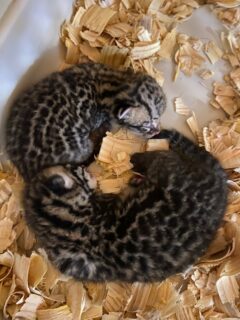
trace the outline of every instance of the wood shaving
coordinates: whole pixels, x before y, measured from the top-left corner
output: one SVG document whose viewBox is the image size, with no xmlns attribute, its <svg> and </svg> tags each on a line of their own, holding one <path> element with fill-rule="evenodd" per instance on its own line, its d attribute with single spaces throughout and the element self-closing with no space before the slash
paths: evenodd
<svg viewBox="0 0 240 320">
<path fill-rule="evenodd" d="M 79 48 L 75 45 L 74 44 L 70 39 L 66 39 L 65 43 L 66 47 L 66 63 L 69 64 L 74 64 L 78 63 Z"/>
<path fill-rule="evenodd" d="M 120 68 L 125 66 L 127 62 L 127 59 L 129 51 L 127 48 L 119 48 L 116 46 L 106 46 L 102 48 L 102 49 L 100 57 L 98 61 L 99 61 L 102 63 L 107 64 L 114 68 Z"/>
<path fill-rule="evenodd" d="M 224 58 L 228 60 L 230 63 L 232 67 L 236 67 L 240 65 L 239 59 L 234 55 L 232 54 L 224 54 Z"/>
<path fill-rule="evenodd" d="M 95 162 L 90 165 L 88 169 L 97 179 L 99 189 L 104 193 L 118 193 L 126 188 L 129 180 L 134 175 L 131 170 L 133 166 L 130 161 L 130 157 L 133 153 L 160 150 L 168 150 L 169 146 L 167 140 L 163 139 L 152 139 L 147 141 L 132 132 L 125 129 L 121 129 L 114 134 L 108 132 L 102 143 L 99 154 Z"/>
<path fill-rule="evenodd" d="M 161 86 L 162 86 L 164 82 L 164 78 L 162 72 L 160 72 L 160 70 L 155 67 L 154 66 L 154 60 L 150 59 L 144 59 L 139 61 L 140 68 L 143 68 L 145 72 L 146 72 L 153 77 L 154 77 L 159 84 Z"/>
<path fill-rule="evenodd" d="M 186 106 L 183 102 L 182 98 L 178 97 L 179 98 L 176 98 L 174 102 L 175 106 L 175 112 L 181 115 L 187 116 L 190 115 L 191 111 L 188 106 Z"/>
<path fill-rule="evenodd" d="M 212 100 L 209 102 L 210 105 L 217 109 L 220 109 L 222 107 L 216 102 L 218 101 Z"/>
<path fill-rule="evenodd" d="M 163 40 L 161 46 L 159 53 L 159 56 L 162 58 L 167 59 L 171 59 L 172 55 L 173 55 L 173 51 L 176 44 L 176 29 L 173 29 L 171 32 L 167 33 L 167 34 Z"/>
<path fill-rule="evenodd" d="M 187 119 L 186 121 L 190 129 L 197 140 L 199 140 L 199 138 L 201 135 L 200 127 L 199 126 L 196 116 L 194 112 L 192 112 L 192 116 Z"/>
<path fill-rule="evenodd" d="M 93 5 L 87 8 L 87 9 L 82 16 L 80 20 L 79 27 L 81 31 L 83 27 L 87 28 L 91 31 L 95 32 L 99 35 L 102 33 L 108 23 L 113 17 L 116 13 L 115 11 L 109 8 L 101 8 L 101 7 L 97 5 Z M 95 22 L 98 21 L 98 23 Z"/>
<path fill-rule="evenodd" d="M 11 188 L 7 181 L 3 179 L 3 180 L 0 181 L 0 205 L 4 203 L 8 199 L 11 194 L 12 193 Z"/>
<path fill-rule="evenodd" d="M 211 41 L 210 41 L 204 45 L 204 51 L 206 55 L 207 55 L 209 59 L 212 64 L 216 63 L 223 55 L 223 53 L 221 49 L 217 46 L 215 42 Z"/>
<path fill-rule="evenodd" d="M 214 82 L 213 84 L 214 90 L 213 88 L 213 93 L 215 96 L 215 101 L 211 101 L 210 104 L 216 108 L 217 108 L 221 107 L 228 115 L 232 115 L 236 113 L 238 111 L 239 107 L 239 100 L 237 91 L 230 85 L 226 84 L 218 83 Z M 234 78 L 235 73 L 233 71 L 233 77 L 234 81 L 239 81 Z M 238 77 L 237 73 L 236 72 L 236 77 Z"/>
<path fill-rule="evenodd" d="M 217 16 L 222 22 L 224 24 L 229 27 L 235 27 L 238 25 L 240 17 L 240 8 L 238 7 L 234 7 L 236 8 L 227 8 L 229 9 L 223 8 L 217 8 L 214 10 Z"/>
<path fill-rule="evenodd" d="M 239 287 L 235 277 L 233 276 L 223 276 L 216 282 L 216 286 L 219 296 L 220 299 L 223 304 L 228 303 L 232 304 L 234 305 L 237 298 L 239 298 Z M 240 315 L 240 311 L 238 315 L 239 316 Z"/>
<path fill-rule="evenodd" d="M 150 151 L 165 150 L 169 150 L 169 144 L 167 139 L 151 139 L 150 141 L 149 139 L 146 145 L 146 151 Z"/>
<path fill-rule="evenodd" d="M 216 4 L 219 6 L 226 8 L 231 8 L 239 6 L 240 4 L 239 0 L 209 0 L 206 2 Z"/>
<path fill-rule="evenodd" d="M 79 1 L 75 3 L 75 10 L 70 20 L 64 22 L 61 28 L 61 39 L 67 49 L 65 59 L 67 64 L 73 64 L 84 61 L 87 59 L 97 62 L 105 63 L 117 68 L 126 68 L 131 67 L 138 71 L 146 71 L 151 73 L 153 69 L 157 70 L 155 65 L 161 46 L 160 44 L 163 37 L 167 34 L 167 30 L 164 25 L 153 12 L 155 12 L 156 5 L 162 7 L 161 3 L 157 4 L 153 1 L 141 1 L 136 5 L 127 0 L 119 1 L 93 1 L 89 2 Z M 140 64 L 136 65 L 135 61 L 141 60 L 146 61 L 145 65 Z M 159 82 L 161 86 L 164 80 L 162 74 Z M 160 73 L 159 70 L 154 73 Z"/>
<path fill-rule="evenodd" d="M 149 44 L 142 43 L 136 44 L 132 50 L 131 51 L 131 58 L 134 60 L 144 59 L 152 56 L 160 50 L 160 43 L 161 42 L 157 41 L 156 42 Z"/>
<path fill-rule="evenodd" d="M 117 194 L 119 193 L 127 187 L 127 184 L 131 176 L 128 176 L 126 179 L 122 178 L 117 178 L 115 177 L 111 179 L 112 178 L 104 179 L 99 179 L 98 184 L 99 189 L 104 193 L 112 193 Z"/>
<path fill-rule="evenodd" d="M 208 151 L 215 155 L 219 160 L 222 164 L 225 169 L 234 168 L 240 166 L 240 134 L 238 124 L 240 123 L 239 117 L 233 120 L 235 121 L 215 121 L 211 123 L 208 132 L 204 134 L 204 142 L 207 147 Z"/>
<path fill-rule="evenodd" d="M 16 313 L 16 318 L 24 319 L 29 320 L 36 318 L 37 309 L 42 305 L 44 305 L 44 298 L 39 295 L 34 294 L 30 294 L 26 299 L 20 310 Z"/>
<path fill-rule="evenodd" d="M 36 317 L 37 315 L 37 319 L 42 320 L 46 319 L 53 320 L 57 319 L 60 320 L 71 320 L 73 319 L 72 314 L 68 306 L 66 305 L 61 306 L 56 308 L 46 309 L 37 310 Z"/>
<path fill-rule="evenodd" d="M 115 134 L 113 134 L 109 132 L 105 138 L 103 138 L 103 142 L 98 156 L 98 160 L 107 163 L 111 163 L 114 161 L 121 161 L 123 160 L 118 158 L 119 154 L 123 152 L 124 151 L 126 155 L 130 155 L 136 152 L 143 152 L 145 147 L 145 141 L 136 135 L 131 134 L 131 137 L 127 130 L 122 129 Z M 127 160 L 129 159 L 124 158 L 123 161 Z"/>
<path fill-rule="evenodd" d="M 111 61 L 108 60 L 109 59 L 108 55 L 110 54 L 104 50 L 104 48 L 103 47 L 101 54 L 100 51 L 96 48 L 92 47 L 86 42 L 82 42 L 84 43 L 79 44 L 79 48 L 82 53 L 87 56 L 88 56 L 89 60 L 90 60 L 94 62 L 104 61 L 103 62 L 107 59 L 109 64 L 111 64 Z M 115 56 L 117 53 L 118 52 L 114 52 L 113 55 Z M 107 48 L 109 48 L 108 46 Z M 110 48 L 112 48 L 111 46 Z"/>
<path fill-rule="evenodd" d="M 137 32 L 137 36 L 139 40 L 140 41 L 145 42 L 143 41 L 147 42 L 151 41 L 151 35 L 148 30 L 143 27 L 139 27 L 139 31 Z"/>
<path fill-rule="evenodd" d="M 6 217 L 4 219 L 0 221 L 0 253 L 1 253 L 7 249 L 13 242 L 15 238 L 16 234 L 14 230 L 13 229 L 13 221 L 10 219 Z"/>
<path fill-rule="evenodd" d="M 63 23 L 61 27 L 61 39 L 66 48 L 66 55 L 65 60 L 67 64 L 74 64 L 88 60 L 105 63 L 118 68 L 126 68 L 131 67 L 137 71 L 144 71 L 151 74 L 155 68 L 154 74 L 159 74 L 158 81 L 161 86 L 164 81 L 163 75 L 158 69 L 156 62 L 161 59 L 170 59 L 174 54 L 177 33 L 175 28 L 169 31 L 166 25 L 170 26 L 177 21 L 183 21 L 189 18 L 194 10 L 199 7 L 198 3 L 193 0 L 174 0 L 170 2 L 163 0 L 158 0 L 138 1 L 135 5 L 133 1 L 128 0 L 90 1 L 76 1 L 73 13 L 71 19 Z M 134 62 L 139 60 L 147 62 L 138 64 Z"/>
<path fill-rule="evenodd" d="M 240 45 L 239 47 L 240 35 L 238 31 L 237 31 L 239 27 L 239 21 L 238 19 L 238 24 L 236 27 L 236 32 L 235 29 L 228 32 L 222 32 L 221 35 L 221 39 L 222 43 L 225 53 L 224 52 L 223 58 L 229 61 L 232 67 L 238 67 L 240 64 Z"/>
<path fill-rule="evenodd" d="M 174 17 L 175 21 L 184 21 L 188 19 L 191 15 L 193 12 L 193 10 L 198 8 L 200 6 L 199 5 L 196 1 L 192 0 L 184 0 L 180 1 L 178 0 L 174 0 L 170 1 L 170 2 L 165 0 L 161 9 L 162 14 L 163 13 Z"/>
<path fill-rule="evenodd" d="M 195 71 L 199 70 L 202 65 L 205 61 L 205 59 L 193 46 L 193 42 L 192 45 L 190 40 L 192 39 L 187 36 L 180 35 L 180 37 L 178 37 L 178 42 L 179 48 L 176 52 L 175 56 L 175 60 L 179 67 L 187 76 L 191 76 Z M 174 78 L 177 78 L 176 74 Z"/>
<path fill-rule="evenodd" d="M 240 90 L 240 68 L 238 68 L 236 69 L 232 71 L 231 71 L 230 75 L 231 79 L 238 90 Z"/>
<path fill-rule="evenodd" d="M 109 25 L 105 28 L 105 32 L 109 34 L 111 37 L 116 38 L 124 37 L 126 35 L 131 32 L 132 28 L 130 24 L 123 22 L 119 22 L 114 24 Z"/>
<path fill-rule="evenodd" d="M 220 83 L 214 82 L 213 86 L 214 86 L 213 94 L 214 93 L 217 97 L 217 95 L 222 96 L 235 97 L 235 92 L 232 86 Z"/>
<path fill-rule="evenodd" d="M 214 74 L 215 73 L 211 70 L 203 69 L 205 70 L 202 70 L 199 74 L 200 77 L 205 80 L 212 78 Z"/>
</svg>

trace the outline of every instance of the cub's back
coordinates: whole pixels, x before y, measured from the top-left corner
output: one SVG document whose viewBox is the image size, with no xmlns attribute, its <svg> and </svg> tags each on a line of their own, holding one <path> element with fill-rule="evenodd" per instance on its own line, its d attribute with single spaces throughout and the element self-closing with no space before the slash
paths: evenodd
<svg viewBox="0 0 240 320">
<path fill-rule="evenodd" d="M 72 161 L 74 157 L 70 152 L 78 148 L 79 143 L 78 138 L 82 131 L 90 132 L 88 126 L 93 126 L 96 121 L 92 115 L 96 114 L 96 110 L 94 83 L 92 79 L 92 73 L 88 73 L 83 66 L 80 67 L 76 66 L 61 72 L 56 72 L 50 75 L 21 94 L 19 98 L 14 102 L 9 112 L 5 129 L 6 133 L 6 151 L 11 160 L 19 170 L 23 177 L 27 178 L 38 171 L 42 166 L 53 165 L 61 162 L 59 158 L 60 154 L 65 152 L 69 154 L 69 159 L 66 155 L 66 161 Z M 78 110 L 79 103 L 82 108 Z M 91 112 L 87 111 L 91 108 Z"/>
</svg>

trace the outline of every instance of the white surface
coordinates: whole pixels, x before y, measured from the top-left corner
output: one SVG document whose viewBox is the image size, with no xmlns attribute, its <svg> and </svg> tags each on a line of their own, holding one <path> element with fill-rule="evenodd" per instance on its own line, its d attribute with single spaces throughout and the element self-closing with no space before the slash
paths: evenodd
<svg viewBox="0 0 240 320">
<path fill-rule="evenodd" d="M 72 5 L 72 0 L 66 0 L 62 1 L 56 0 L 16 0 L 11 8 L 10 12 L 7 10 L 0 20 L 0 35 L 5 34 L 5 40 L 0 45 L 0 105 L 1 127 L 1 145 L 3 141 L 3 135 L 4 119 L 9 104 L 17 94 L 32 83 L 37 81 L 44 76 L 52 71 L 57 69 L 59 65 L 59 52 L 58 48 L 59 38 L 59 28 L 64 19 L 70 16 Z M 5 19 L 7 11 L 11 19 Z"/>
<path fill-rule="evenodd" d="M 8 7 L 12 2 L 12 0 L 1 0 L 0 11 L 0 19 L 6 11 Z"/>
<path fill-rule="evenodd" d="M 19 10 L 13 8 L 10 12 L 11 19 L 4 19 L 8 21 L 1 24 L 5 15 L 0 19 L 0 34 L 4 31 L 5 35 L 5 39 L 0 46 L 0 97 L 1 129 L 4 127 L 4 116 L 9 105 L 15 96 L 22 90 L 52 71 L 57 69 L 59 64 L 59 52 L 58 48 L 59 28 L 62 21 L 70 16 L 72 0 L 66 0 L 62 1 L 58 0 L 16 0 L 12 1 L 19 6 Z M 165 61 L 161 61 L 161 68 L 164 72 L 164 76 L 166 80 L 164 84 L 164 90 L 167 95 L 168 107 L 162 119 L 162 127 L 174 127 L 190 135 L 190 132 L 185 123 L 186 118 L 175 114 L 173 107 L 173 98 L 181 96 L 186 104 L 195 111 L 201 126 L 205 125 L 209 121 L 223 115 L 222 113 L 208 106 L 208 102 L 211 95 L 211 84 L 213 80 L 220 80 L 227 69 L 222 61 L 218 62 L 213 66 L 208 62 L 204 66 L 217 72 L 212 80 L 203 81 L 198 76 L 185 77 L 181 72 L 175 84 L 172 81 L 173 73 L 172 64 Z M 220 46 L 219 37 L 219 31 L 224 29 L 207 7 L 203 7 L 200 9 L 196 10 L 190 20 L 180 25 L 177 30 L 199 38 L 204 41 L 215 40 Z M 1 143 L 3 140 L 3 130 L 1 130 Z M 9 29 L 9 22 L 11 26 Z M 202 81 L 205 85 L 201 84 Z"/>
<path fill-rule="evenodd" d="M 204 63 L 203 67 L 214 71 L 214 76 L 208 80 L 202 80 L 199 76 L 195 75 L 188 77 L 181 72 L 175 83 L 173 80 L 173 75 L 176 70 L 172 68 L 173 64 L 163 61 L 160 64 L 161 68 L 164 72 L 165 81 L 163 88 L 167 95 L 168 103 L 168 107 L 162 118 L 162 126 L 170 128 L 174 127 L 189 136 L 191 136 L 191 132 L 186 124 L 186 117 L 178 115 L 175 113 L 173 105 L 174 98 L 181 97 L 186 105 L 192 110 L 194 111 L 201 127 L 205 126 L 210 121 L 224 116 L 224 113 L 209 106 L 209 101 L 212 96 L 212 83 L 215 81 L 223 81 L 223 75 L 227 73 L 230 70 L 228 64 L 221 60 L 212 65 L 206 57 L 206 63 Z M 215 41 L 217 45 L 221 48 L 221 43 L 219 37 L 221 31 L 224 31 L 224 27 L 210 10 L 208 6 L 203 6 L 195 11 L 190 19 L 179 26 L 178 31 L 200 39 L 205 43 L 211 40 Z"/>
</svg>

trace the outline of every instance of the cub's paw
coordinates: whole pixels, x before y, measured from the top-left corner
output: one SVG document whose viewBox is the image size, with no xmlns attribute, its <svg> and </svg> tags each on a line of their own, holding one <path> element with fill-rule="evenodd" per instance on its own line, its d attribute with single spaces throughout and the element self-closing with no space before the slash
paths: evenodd
<svg viewBox="0 0 240 320">
<path fill-rule="evenodd" d="M 139 186 L 144 182 L 145 178 L 144 176 L 140 175 L 136 175 L 132 177 L 129 181 L 129 185 L 132 187 L 137 187 Z"/>
<path fill-rule="evenodd" d="M 146 153 L 136 153 L 132 155 L 130 160 L 134 167 L 133 166 L 133 170 L 137 172 L 138 173 L 145 173 L 148 167 L 148 152 L 144 152 Z"/>
</svg>

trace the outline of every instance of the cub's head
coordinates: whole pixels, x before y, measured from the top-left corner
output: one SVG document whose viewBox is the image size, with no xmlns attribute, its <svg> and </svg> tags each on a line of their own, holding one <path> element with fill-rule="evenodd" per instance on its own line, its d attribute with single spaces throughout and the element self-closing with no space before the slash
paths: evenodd
<svg viewBox="0 0 240 320">
<path fill-rule="evenodd" d="M 124 90 L 120 91 L 115 97 L 115 110 L 117 121 L 121 124 L 126 126 L 138 133 L 146 137 L 150 137 L 155 135 L 160 132 L 160 118 L 166 107 L 166 99 L 161 87 L 159 85 L 154 78 L 146 74 L 140 73 L 134 73 L 126 80 L 126 84 L 123 86 Z"/>
<path fill-rule="evenodd" d="M 25 193 L 25 197 L 33 199 L 43 204 L 49 204 L 53 202 L 57 203 L 59 199 L 64 206 L 64 204 L 78 207 L 85 206 L 88 202 L 96 187 L 96 180 L 83 167 L 74 165 L 67 165 L 65 166 L 58 166 L 52 167 L 45 169 L 36 176 L 32 181 L 28 183 L 27 188 Z"/>
</svg>

